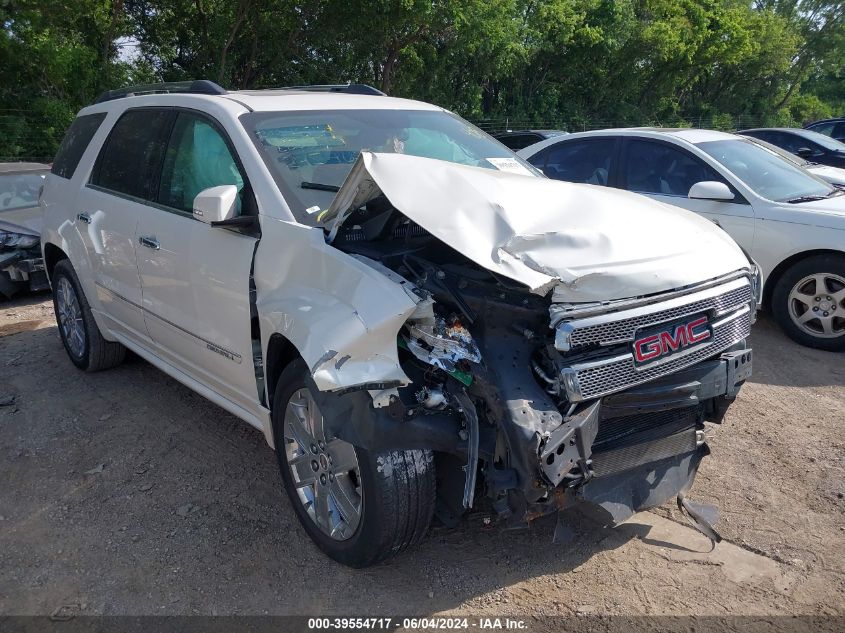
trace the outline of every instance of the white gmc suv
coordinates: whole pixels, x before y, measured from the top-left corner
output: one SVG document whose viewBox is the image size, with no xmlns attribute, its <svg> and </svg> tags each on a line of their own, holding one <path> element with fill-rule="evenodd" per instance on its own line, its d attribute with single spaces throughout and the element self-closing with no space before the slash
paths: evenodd
<svg viewBox="0 0 845 633">
<path fill-rule="evenodd" d="M 328 556 L 351 566 L 371 565 L 421 539 L 434 515 L 449 526 L 480 501 L 495 520 L 508 526 L 579 504 L 599 511 L 608 525 L 674 497 L 701 531 L 719 539 L 705 513 L 686 497 L 701 459 L 708 454 L 704 422 L 720 422 L 751 369 L 751 352 L 745 344 L 760 295 L 759 271 L 727 235 L 702 217 L 630 193 L 549 180 L 484 133 L 440 107 L 388 97 L 361 84 L 231 93 L 206 80 L 180 85 L 155 85 L 110 92 L 79 113 L 60 149 L 40 199 L 46 215 L 41 243 L 62 341 L 73 364 L 91 372 L 120 364 L 127 348 L 261 431 L 277 454 L 286 491 L 305 530 Z"/>
</svg>

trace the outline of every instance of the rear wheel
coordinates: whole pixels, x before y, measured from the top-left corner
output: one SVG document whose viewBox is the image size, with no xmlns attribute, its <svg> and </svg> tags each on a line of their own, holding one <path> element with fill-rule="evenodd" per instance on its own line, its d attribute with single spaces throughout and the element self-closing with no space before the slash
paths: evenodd
<svg viewBox="0 0 845 633">
<path fill-rule="evenodd" d="M 125 357 L 126 349 L 121 343 L 107 341 L 100 332 L 74 270 L 68 259 L 57 262 L 53 272 L 52 280 L 54 309 L 58 325 L 59 333 L 67 353 L 71 360 L 78 368 L 91 372 L 107 369 L 120 364 Z"/>
<path fill-rule="evenodd" d="M 422 539 L 431 521 L 435 500 L 435 471 L 432 451 L 420 450 L 371 452 L 326 434 L 323 416 L 305 380 L 308 367 L 301 361 L 295 361 L 283 371 L 274 395 L 273 422 L 277 456 L 285 488 L 302 525 L 317 546 L 333 559 L 353 567 L 365 567 L 380 562 Z"/>
<path fill-rule="evenodd" d="M 818 255 L 801 261 L 792 267 L 779 279 L 772 295 L 772 306 L 774 315 L 786 333 L 792 338 L 803 345 L 831 351 L 845 350 L 845 256 L 835 255 Z"/>
</svg>

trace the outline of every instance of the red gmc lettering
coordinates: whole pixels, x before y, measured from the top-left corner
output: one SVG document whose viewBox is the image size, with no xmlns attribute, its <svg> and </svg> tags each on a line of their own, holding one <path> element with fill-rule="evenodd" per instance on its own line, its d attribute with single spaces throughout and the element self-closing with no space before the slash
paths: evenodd
<svg viewBox="0 0 845 633">
<path fill-rule="evenodd" d="M 689 344 L 696 343 L 708 339 L 711 335 L 711 331 L 706 328 L 698 334 L 694 333 L 696 328 L 709 322 L 706 316 L 691 322 L 686 326 L 687 332 L 687 337 Z"/>
<path fill-rule="evenodd" d="M 676 351 L 688 344 L 687 329 L 685 325 L 681 325 L 676 328 L 674 337 L 668 332 L 660 332 L 660 340 L 662 351 L 662 353 L 667 353 L 669 350 Z"/>
<path fill-rule="evenodd" d="M 708 323 L 708 318 L 704 316 L 689 323 L 678 325 L 673 332 L 665 331 L 639 339 L 634 344 L 634 352 L 637 362 L 642 363 L 679 350 L 710 338 L 712 332 L 706 327 L 698 332 L 697 330 Z"/>
<path fill-rule="evenodd" d="M 658 357 L 662 354 L 661 347 L 658 341 L 658 335 L 652 335 L 635 342 L 634 348 L 637 361 L 642 362 Z"/>
</svg>

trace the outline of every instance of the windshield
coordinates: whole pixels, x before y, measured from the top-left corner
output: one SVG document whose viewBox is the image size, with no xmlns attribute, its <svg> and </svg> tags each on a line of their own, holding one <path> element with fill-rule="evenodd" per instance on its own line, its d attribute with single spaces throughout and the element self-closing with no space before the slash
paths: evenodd
<svg viewBox="0 0 845 633">
<path fill-rule="evenodd" d="M 44 181 L 44 174 L 40 172 L 29 173 L 7 174 L 0 175 L 0 212 L 14 209 L 37 206 L 39 190 Z"/>
<path fill-rule="evenodd" d="M 747 140 L 724 140 L 699 143 L 697 146 L 716 160 L 740 179 L 758 195 L 773 201 L 786 202 L 792 201 L 799 202 L 806 198 L 819 199 L 832 195 L 838 191 L 824 181 L 786 160 L 779 155 Z"/>
<path fill-rule="evenodd" d="M 509 170 L 536 175 L 536 171 L 527 163 L 476 127 L 454 115 L 443 111 L 391 110 L 331 110 L 325 111 L 257 112 L 243 115 L 241 119 L 297 219 L 308 224 L 316 224 L 317 211 L 326 209 L 362 150 L 377 152 L 401 153 L 491 169 Z"/>
</svg>

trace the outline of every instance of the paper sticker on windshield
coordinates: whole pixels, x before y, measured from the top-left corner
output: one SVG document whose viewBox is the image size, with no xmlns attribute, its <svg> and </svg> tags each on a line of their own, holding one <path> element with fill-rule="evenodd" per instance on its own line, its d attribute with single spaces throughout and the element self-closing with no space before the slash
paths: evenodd
<svg viewBox="0 0 845 633">
<path fill-rule="evenodd" d="M 499 170 L 512 173 L 516 173 L 524 175 L 533 175 L 530 171 L 514 158 L 486 158 L 486 160 Z"/>
</svg>

